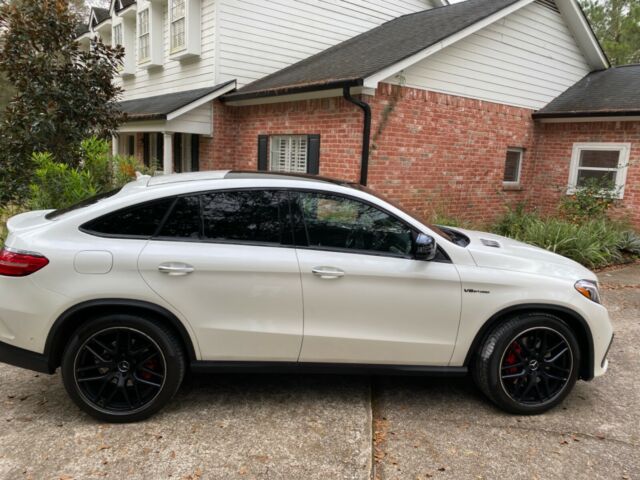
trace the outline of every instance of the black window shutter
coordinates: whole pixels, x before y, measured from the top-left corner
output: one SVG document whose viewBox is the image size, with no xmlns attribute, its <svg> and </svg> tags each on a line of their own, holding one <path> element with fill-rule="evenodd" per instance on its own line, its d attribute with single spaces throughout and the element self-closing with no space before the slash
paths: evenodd
<svg viewBox="0 0 640 480">
<path fill-rule="evenodd" d="M 182 148 L 182 134 L 176 132 L 173 136 L 173 149 L 174 171 L 176 173 L 181 173 L 182 169 L 182 160 L 181 156 Z"/>
<path fill-rule="evenodd" d="M 150 163 L 150 134 L 148 133 L 144 133 L 143 136 L 143 162 L 145 166 L 149 167 Z"/>
<path fill-rule="evenodd" d="M 258 135 L 258 163 L 257 168 L 261 171 L 268 171 L 268 135 Z"/>
<path fill-rule="evenodd" d="M 156 146 L 157 156 L 158 158 L 156 159 L 158 163 L 157 168 L 163 168 L 164 152 L 164 134 L 162 133 L 158 133 L 154 136 L 156 136 Z"/>
<path fill-rule="evenodd" d="M 317 175 L 319 174 L 320 146 L 320 134 L 314 134 L 308 135 L 307 148 L 307 174 Z"/>
<path fill-rule="evenodd" d="M 195 171 L 199 171 L 199 135 L 195 134 L 191 134 L 191 157 L 192 155 L 191 162 L 192 160 L 191 166 L 191 170 L 195 172 Z"/>
</svg>

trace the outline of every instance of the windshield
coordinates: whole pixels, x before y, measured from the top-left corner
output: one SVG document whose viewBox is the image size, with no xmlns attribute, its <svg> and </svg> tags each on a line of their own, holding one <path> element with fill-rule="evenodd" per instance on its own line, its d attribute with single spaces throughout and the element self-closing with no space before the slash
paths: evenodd
<svg viewBox="0 0 640 480">
<path fill-rule="evenodd" d="M 348 185 L 351 187 L 360 190 L 383 200 L 396 208 L 406 214 L 417 220 L 442 237 L 451 242 L 455 243 L 451 235 L 437 226 L 431 224 L 419 215 L 410 212 L 400 205 L 368 187 L 354 183 Z"/>
<path fill-rule="evenodd" d="M 44 216 L 48 220 L 52 220 L 72 211 L 92 205 L 102 200 L 113 196 L 119 192 L 121 188 L 105 192 L 99 194 L 81 201 L 71 206 L 58 209 L 51 212 Z"/>
</svg>

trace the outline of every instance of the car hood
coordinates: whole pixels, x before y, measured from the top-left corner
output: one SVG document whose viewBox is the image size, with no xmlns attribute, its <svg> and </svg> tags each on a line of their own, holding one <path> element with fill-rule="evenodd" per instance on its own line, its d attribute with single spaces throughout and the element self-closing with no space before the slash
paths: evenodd
<svg viewBox="0 0 640 480">
<path fill-rule="evenodd" d="M 596 281 L 597 277 L 594 273 L 575 261 L 541 248 L 505 237 L 489 233 L 455 228 L 469 238 L 470 242 L 467 247 L 474 260 L 479 267 L 483 267 L 522 272 L 571 280 L 586 279 Z"/>
</svg>

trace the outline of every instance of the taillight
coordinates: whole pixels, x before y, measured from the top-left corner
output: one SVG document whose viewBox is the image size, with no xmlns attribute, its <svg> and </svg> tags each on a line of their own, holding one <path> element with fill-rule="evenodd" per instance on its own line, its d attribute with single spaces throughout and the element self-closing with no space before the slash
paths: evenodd
<svg viewBox="0 0 640 480">
<path fill-rule="evenodd" d="M 49 263 L 49 260 L 45 257 L 36 253 L 10 249 L 6 247 L 0 251 L 0 275 L 4 276 L 21 277 L 29 275 L 41 269 Z"/>
</svg>

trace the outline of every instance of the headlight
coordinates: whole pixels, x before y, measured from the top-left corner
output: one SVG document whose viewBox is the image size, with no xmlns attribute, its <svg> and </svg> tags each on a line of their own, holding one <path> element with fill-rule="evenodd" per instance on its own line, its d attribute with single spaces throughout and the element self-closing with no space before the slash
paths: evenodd
<svg viewBox="0 0 640 480">
<path fill-rule="evenodd" d="M 574 285 L 576 290 L 585 297 L 597 303 L 600 303 L 600 298 L 597 283 L 589 280 L 579 280 Z"/>
</svg>

